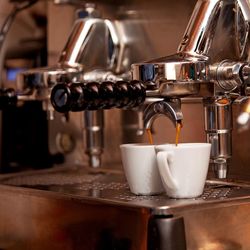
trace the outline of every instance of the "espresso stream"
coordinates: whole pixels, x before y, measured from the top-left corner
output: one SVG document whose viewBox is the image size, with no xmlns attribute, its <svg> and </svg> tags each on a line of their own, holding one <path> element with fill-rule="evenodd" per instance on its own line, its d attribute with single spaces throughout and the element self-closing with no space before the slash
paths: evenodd
<svg viewBox="0 0 250 250">
<path fill-rule="evenodd" d="M 154 144 L 153 141 L 152 133 L 150 129 L 146 129 L 148 140 L 149 144 L 153 145 Z"/>
<path fill-rule="evenodd" d="M 182 126 L 182 123 L 181 122 L 177 122 L 176 127 L 176 132 L 175 141 L 175 145 L 178 146 L 180 134 Z"/>
<path fill-rule="evenodd" d="M 178 146 L 180 134 L 182 126 L 182 123 L 181 122 L 177 122 L 176 127 L 175 143 L 176 146 Z M 148 140 L 149 144 L 153 145 L 154 144 L 151 130 L 150 129 L 146 129 Z"/>
</svg>

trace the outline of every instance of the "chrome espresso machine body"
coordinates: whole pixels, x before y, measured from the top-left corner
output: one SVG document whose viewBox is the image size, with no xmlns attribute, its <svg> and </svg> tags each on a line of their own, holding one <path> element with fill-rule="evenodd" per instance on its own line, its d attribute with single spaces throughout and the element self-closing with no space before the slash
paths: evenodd
<svg viewBox="0 0 250 250">
<path fill-rule="evenodd" d="M 205 128 L 207 135 L 207 141 L 212 143 L 211 162 L 214 166 L 218 178 L 226 178 L 228 162 L 232 154 L 232 102 L 242 102 L 248 96 L 249 72 L 249 26 L 250 10 L 248 1 L 198 1 L 186 31 L 178 49 L 178 53 L 167 57 L 156 59 L 147 63 L 133 64 L 132 69 L 133 79 L 140 80 L 144 82 L 151 89 L 146 92 L 148 97 L 163 98 L 166 102 L 175 98 L 179 98 L 189 96 L 199 96 L 203 97 L 205 113 Z M 157 116 L 157 112 L 150 111 L 155 110 L 155 106 L 160 104 L 155 103 L 145 111 L 146 127 L 151 127 L 152 120 Z M 228 46 L 225 49 L 221 44 L 227 42 Z"/>
<path fill-rule="evenodd" d="M 82 142 L 82 129 L 80 122 L 85 119 L 85 140 L 90 144 L 86 147 L 89 158 L 83 165 L 70 163 L 47 170 L 40 170 L 0 176 L 0 248 L 5 249 L 139 249 L 161 250 L 208 249 L 250 249 L 250 241 L 248 236 L 250 229 L 250 186 L 246 159 L 244 167 L 240 166 L 242 154 L 246 152 L 248 142 L 236 141 L 242 138 L 237 127 L 233 128 L 241 115 L 249 111 L 243 108 L 248 102 L 249 66 L 249 19 L 250 7 L 248 1 L 198 0 L 183 38 L 180 45 L 177 54 L 149 61 L 153 56 L 154 52 L 150 38 L 158 28 L 167 27 L 160 24 L 167 11 L 169 16 L 178 14 L 180 20 L 190 1 L 182 1 L 168 4 L 162 16 L 153 7 L 156 3 L 141 2 L 137 7 L 127 1 L 126 11 L 122 8 L 117 12 L 119 18 L 110 15 L 106 18 L 97 17 L 93 5 L 81 5 L 81 10 L 84 17 L 76 21 L 68 42 L 56 63 L 56 67 L 33 69 L 20 74 L 19 88 L 23 90 L 33 90 L 29 94 L 16 96 L 24 101 L 39 99 L 52 109 L 50 98 L 55 109 L 63 114 L 55 113 L 55 117 L 64 118 L 62 122 L 76 122 L 78 114 L 80 131 L 77 135 Z M 103 147 L 103 133 L 106 142 L 112 141 L 116 150 L 127 134 L 133 141 L 144 141 L 140 131 L 150 128 L 161 136 L 166 133 L 171 134 L 176 124 L 180 121 L 184 123 L 182 136 L 184 141 L 196 140 L 205 141 L 205 136 L 196 137 L 198 132 L 207 134 L 207 138 L 212 144 L 211 163 L 216 171 L 216 176 L 209 174 L 203 195 L 194 199 L 171 199 L 164 194 L 152 196 L 136 196 L 130 192 L 120 164 L 114 161 L 120 156 L 107 146 Z M 101 2 L 104 14 L 113 13 L 118 6 L 114 3 L 107 7 Z M 157 40 L 166 45 L 168 41 L 160 35 Z M 133 126 L 125 122 L 134 114 Z M 67 147 L 71 143 L 69 135 L 63 145 Z M 107 154 L 118 166 L 114 166 L 107 159 Z M 123 129 L 127 124 L 133 136 Z M 94 168 L 101 164 L 100 157 L 102 153 L 103 159 L 101 168 Z M 56 131 L 61 129 L 55 118 Z M 104 118 L 109 130 L 103 129 Z M 101 39 L 103 47 L 96 43 L 97 39 Z M 124 131 L 124 138 L 119 136 L 120 131 Z M 239 145 L 243 152 L 235 149 Z M 232 110 L 240 109 L 233 115 Z M 169 30 L 173 24 L 169 20 Z M 110 126 L 113 118 L 115 126 Z M 147 34 L 150 25 L 154 26 Z M 84 110 L 85 117 L 79 112 Z M 246 119 L 244 128 L 248 127 Z M 157 124 L 158 120 L 165 125 Z M 155 15 L 158 19 L 151 19 Z M 133 6 L 137 11 L 131 10 Z"/>
</svg>

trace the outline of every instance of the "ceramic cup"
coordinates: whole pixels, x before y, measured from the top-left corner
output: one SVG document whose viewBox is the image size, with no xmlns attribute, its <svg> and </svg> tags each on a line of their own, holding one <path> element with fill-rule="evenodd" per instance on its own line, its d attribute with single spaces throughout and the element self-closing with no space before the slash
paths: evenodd
<svg viewBox="0 0 250 250">
<path fill-rule="evenodd" d="M 137 195 L 151 195 L 158 194 L 164 192 L 164 188 L 162 184 L 161 179 L 157 165 L 155 149 L 155 145 L 143 144 L 137 143 L 139 144 L 124 144 L 120 145 L 122 161 L 124 172 L 131 192 Z"/>
<path fill-rule="evenodd" d="M 163 185 L 168 196 L 174 198 L 192 198 L 200 196 L 203 192 L 207 175 L 209 163 L 211 147 L 211 144 L 207 143 L 181 143 L 177 146 L 174 144 L 169 144 L 154 146 L 157 154 L 157 163 Z"/>
</svg>

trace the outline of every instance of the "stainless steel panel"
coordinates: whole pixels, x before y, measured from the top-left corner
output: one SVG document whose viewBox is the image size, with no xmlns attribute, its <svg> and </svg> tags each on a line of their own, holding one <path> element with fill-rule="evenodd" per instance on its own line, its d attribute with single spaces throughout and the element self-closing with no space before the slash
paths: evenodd
<svg viewBox="0 0 250 250">
<path fill-rule="evenodd" d="M 250 245 L 248 233 L 250 226 L 250 183 L 244 182 L 211 180 L 207 181 L 205 191 L 201 197 L 193 199 L 170 199 L 165 194 L 153 196 L 136 196 L 130 192 L 122 172 L 113 170 L 96 170 L 85 168 L 71 168 L 67 167 L 26 173 L 27 174 L 12 174 L 1 177 L 0 196 L 0 247 L 4 249 L 113 249 L 121 244 L 126 249 L 147 250 L 147 232 L 149 219 L 153 216 L 183 217 L 184 221 L 187 247 L 188 250 L 209 249 L 249 249 Z M 105 246 L 111 248 L 101 248 Z"/>
</svg>

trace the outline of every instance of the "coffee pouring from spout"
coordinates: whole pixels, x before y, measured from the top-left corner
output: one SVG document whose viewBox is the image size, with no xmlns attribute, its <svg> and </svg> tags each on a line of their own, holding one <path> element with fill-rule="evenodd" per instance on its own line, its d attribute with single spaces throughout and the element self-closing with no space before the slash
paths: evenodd
<svg viewBox="0 0 250 250">
<path fill-rule="evenodd" d="M 181 109 L 181 100 L 177 98 L 175 99 L 164 99 L 160 101 L 154 102 L 148 105 L 143 114 L 144 128 L 145 129 L 151 129 L 153 122 L 160 116 L 165 116 L 169 118 L 175 126 L 183 120 L 183 115 Z"/>
</svg>

